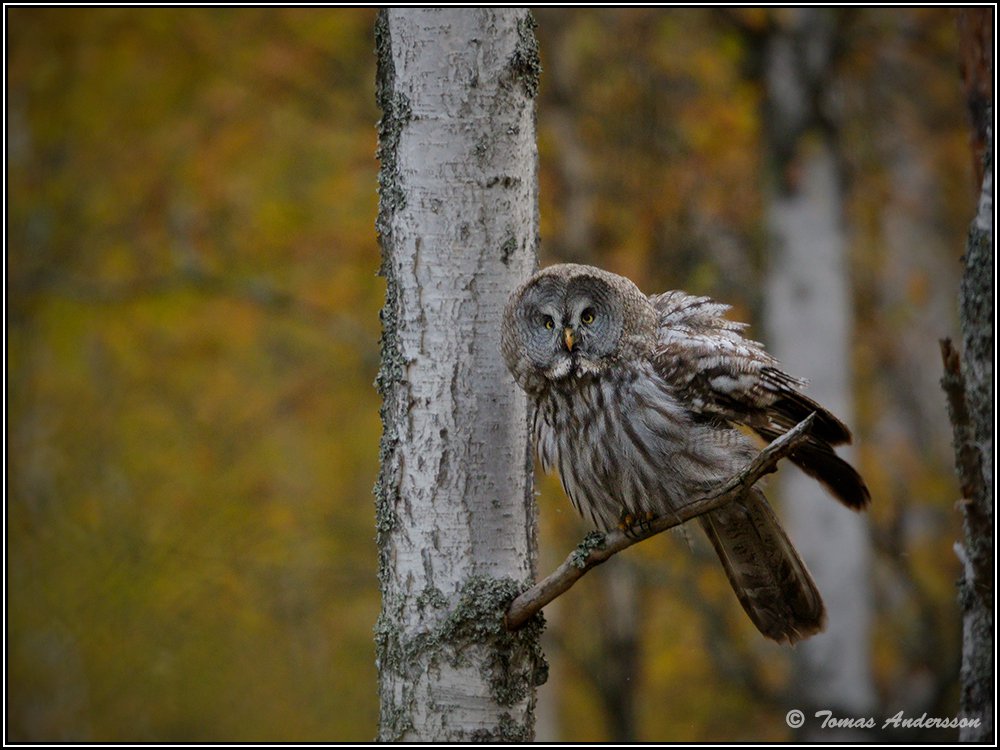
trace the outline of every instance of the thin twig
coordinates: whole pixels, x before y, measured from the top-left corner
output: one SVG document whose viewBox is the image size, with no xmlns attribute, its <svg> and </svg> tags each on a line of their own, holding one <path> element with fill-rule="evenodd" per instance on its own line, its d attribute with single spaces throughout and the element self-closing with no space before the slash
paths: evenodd
<svg viewBox="0 0 1000 750">
<path fill-rule="evenodd" d="M 763 476 L 774 471 L 778 461 L 787 456 L 806 438 L 815 416 L 811 414 L 794 427 L 768 445 L 742 470 L 711 493 L 678 508 L 670 515 L 657 518 L 641 529 L 617 530 L 606 533 L 594 532 L 588 535 L 555 571 L 516 598 L 509 607 L 505 619 L 507 630 L 517 630 L 546 605 L 563 593 L 592 568 L 608 560 L 615 554 L 633 545 L 726 504 L 744 493 Z"/>
</svg>

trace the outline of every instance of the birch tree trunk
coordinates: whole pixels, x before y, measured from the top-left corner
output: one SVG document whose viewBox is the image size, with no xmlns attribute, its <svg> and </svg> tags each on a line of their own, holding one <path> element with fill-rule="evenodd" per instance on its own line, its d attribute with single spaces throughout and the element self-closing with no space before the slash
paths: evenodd
<svg viewBox="0 0 1000 750">
<path fill-rule="evenodd" d="M 532 739 L 535 687 L 545 679 L 545 665 L 537 644 L 541 624 L 508 635 L 501 620 L 509 600 L 535 577 L 536 531 L 526 398 L 507 373 L 498 349 L 501 316 L 510 292 L 535 269 L 538 229 L 534 104 L 539 68 L 532 18 L 525 9 L 399 9 L 381 11 L 377 23 L 380 182 L 379 231 L 387 291 L 383 312 L 382 364 L 377 382 L 383 398 L 381 468 L 375 490 L 382 610 L 376 629 L 381 714 L 380 741 L 524 741 Z"/>
<path fill-rule="evenodd" d="M 772 170 L 768 215 L 772 246 L 769 255 L 767 325 L 771 338 L 770 349 L 791 373 L 810 379 L 808 394 L 849 423 L 853 423 L 850 376 L 851 307 L 841 177 L 828 126 L 818 108 L 831 67 L 837 26 L 829 10 L 810 9 L 790 11 L 786 23 L 774 29 L 767 43 L 764 74 L 767 99 L 767 123 Z M 810 718 L 817 709 L 828 709 L 838 716 L 868 716 L 874 708 L 875 696 L 870 664 L 871 598 L 871 554 L 866 517 L 844 509 L 816 481 L 788 468 L 778 478 L 788 530 L 814 576 L 829 611 L 826 631 L 800 644 L 795 651 L 797 706 Z M 811 735 L 812 723 L 805 724 L 802 738 L 834 740 L 830 729 Z"/>
<path fill-rule="evenodd" d="M 994 710 L 995 662 L 994 579 L 995 563 L 994 514 L 994 441 L 995 409 L 994 382 L 995 313 L 994 182 L 993 113 L 990 104 L 994 63 L 992 56 L 993 18 L 988 9 L 963 10 L 960 25 L 967 98 L 973 127 L 973 150 L 982 154 L 975 173 L 981 181 L 977 211 L 969 230 L 959 302 L 963 344 L 961 358 L 946 344 L 944 385 L 948 397 L 961 490 L 965 540 L 955 546 L 964 567 L 958 595 L 963 615 L 963 641 L 961 675 L 961 715 L 976 725 L 961 728 L 960 739 L 965 742 L 988 743 L 995 740 Z"/>
<path fill-rule="evenodd" d="M 948 341 L 943 342 L 945 373 L 942 383 L 948 396 L 958 474 L 962 492 L 964 543 L 956 543 L 955 549 L 964 567 L 959 585 L 959 599 L 963 617 L 963 634 L 961 680 L 961 716 L 971 722 L 960 730 L 961 741 L 989 743 L 993 738 L 994 676 L 994 538 L 993 455 L 995 414 L 992 390 L 993 382 L 994 307 L 993 292 L 994 268 L 992 183 L 993 179 L 993 146 L 987 141 L 984 157 L 985 171 L 977 214 L 970 227 L 960 299 L 963 350 L 961 358 Z"/>
</svg>

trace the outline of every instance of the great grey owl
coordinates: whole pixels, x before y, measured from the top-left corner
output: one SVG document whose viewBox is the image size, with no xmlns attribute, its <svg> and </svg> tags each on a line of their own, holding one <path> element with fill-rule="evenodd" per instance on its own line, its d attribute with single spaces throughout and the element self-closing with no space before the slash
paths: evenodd
<svg viewBox="0 0 1000 750">
<path fill-rule="evenodd" d="M 784 372 L 760 344 L 739 334 L 744 325 L 722 318 L 728 306 L 678 291 L 646 296 L 627 278 L 589 266 L 563 263 L 539 271 L 512 294 L 503 318 L 501 350 L 513 377 L 535 403 L 534 432 L 539 457 L 546 472 L 557 467 L 564 489 L 578 512 L 603 531 L 668 514 L 739 472 L 758 452 L 752 441 L 735 426 L 745 424 L 769 442 L 813 412 L 817 413 L 808 439 L 789 458 L 822 483 L 847 506 L 858 511 L 869 504 L 869 491 L 858 473 L 835 454 L 832 446 L 851 441 L 850 431 L 838 418 L 799 391 L 804 382 Z M 810 574 L 760 490 L 755 487 L 738 500 L 699 518 L 743 607 L 761 633 L 776 641 L 793 643 L 822 629 L 826 618 L 822 599 Z"/>
</svg>

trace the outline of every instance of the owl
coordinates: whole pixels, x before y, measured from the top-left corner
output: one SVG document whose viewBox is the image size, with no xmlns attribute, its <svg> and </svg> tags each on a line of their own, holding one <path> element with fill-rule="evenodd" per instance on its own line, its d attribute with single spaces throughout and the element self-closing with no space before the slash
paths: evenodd
<svg viewBox="0 0 1000 750">
<path fill-rule="evenodd" d="M 800 391 L 805 382 L 786 373 L 761 345 L 740 335 L 744 325 L 723 318 L 729 306 L 676 290 L 647 297 L 630 279 L 590 266 L 563 263 L 539 271 L 512 294 L 502 320 L 501 351 L 512 376 L 534 403 L 534 435 L 541 464 L 546 471 L 558 470 L 563 488 L 577 511 L 598 529 L 624 528 L 675 512 L 685 504 L 699 498 L 746 467 L 759 450 L 740 424 L 770 442 L 813 412 L 816 416 L 806 441 L 789 456 L 793 463 L 824 484 L 846 506 L 859 511 L 870 503 L 869 491 L 860 475 L 834 452 L 833 446 L 851 441 L 850 430 L 835 416 Z M 763 635 L 775 641 L 793 643 L 820 631 L 826 622 L 823 601 L 811 576 L 759 487 L 752 487 L 738 500 L 698 517 L 743 608 Z"/>
</svg>

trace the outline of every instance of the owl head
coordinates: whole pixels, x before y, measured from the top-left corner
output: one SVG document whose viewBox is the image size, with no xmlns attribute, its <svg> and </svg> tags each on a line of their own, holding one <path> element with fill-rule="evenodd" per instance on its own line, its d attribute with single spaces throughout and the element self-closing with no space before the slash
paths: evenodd
<svg viewBox="0 0 1000 750">
<path fill-rule="evenodd" d="M 561 263 L 539 271 L 513 293 L 505 311 L 501 347 L 506 363 L 520 386 L 530 393 L 567 379 L 599 375 L 624 357 L 633 357 L 651 348 L 655 342 L 656 315 L 646 296 L 628 279 L 590 266 Z"/>
</svg>

